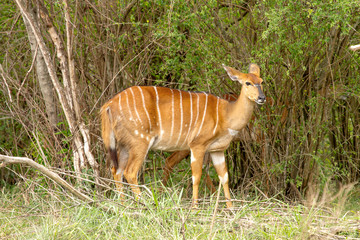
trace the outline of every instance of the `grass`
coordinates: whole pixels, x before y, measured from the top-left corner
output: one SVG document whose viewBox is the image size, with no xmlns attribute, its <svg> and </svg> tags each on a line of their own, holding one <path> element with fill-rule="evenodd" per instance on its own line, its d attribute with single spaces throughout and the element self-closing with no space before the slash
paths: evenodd
<svg viewBox="0 0 360 240">
<path fill-rule="evenodd" d="M 358 201 L 360 193 L 356 188 L 346 202 L 345 206 L 340 206 L 335 202 L 320 206 L 315 205 L 307 207 L 302 204 L 286 203 L 273 198 L 260 200 L 258 199 L 234 200 L 235 209 L 229 210 L 225 209 L 225 202 L 220 202 L 211 230 L 217 194 L 202 201 L 198 210 L 190 210 L 190 200 L 186 198 L 183 188 L 179 187 L 164 188 L 162 193 L 154 191 L 158 188 L 152 188 L 152 194 L 144 194 L 141 200 L 137 202 L 128 197 L 121 204 L 116 194 L 111 194 L 107 197 L 93 193 L 94 198 L 104 206 L 110 207 L 111 211 L 105 211 L 101 208 L 92 206 L 73 198 L 61 189 L 56 187 L 52 189 L 43 188 L 40 183 L 27 179 L 22 183 L 16 186 L 3 188 L 0 194 L 0 239 L 356 239 L 360 238 L 360 210 Z"/>
</svg>

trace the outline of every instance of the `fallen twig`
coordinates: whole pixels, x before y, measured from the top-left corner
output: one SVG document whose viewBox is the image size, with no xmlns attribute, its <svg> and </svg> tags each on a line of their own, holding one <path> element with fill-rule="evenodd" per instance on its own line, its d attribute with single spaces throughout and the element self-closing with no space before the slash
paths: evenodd
<svg viewBox="0 0 360 240">
<path fill-rule="evenodd" d="M 95 205 L 107 211 L 111 210 L 111 209 L 101 205 L 86 195 L 82 193 L 76 189 L 57 174 L 40 164 L 29 158 L 23 157 L 16 157 L 12 156 L 0 155 L 0 168 L 3 167 L 8 164 L 25 164 L 36 169 L 57 183 L 70 192 L 75 196 L 81 200 L 82 200 L 88 203 L 88 204 Z"/>
</svg>

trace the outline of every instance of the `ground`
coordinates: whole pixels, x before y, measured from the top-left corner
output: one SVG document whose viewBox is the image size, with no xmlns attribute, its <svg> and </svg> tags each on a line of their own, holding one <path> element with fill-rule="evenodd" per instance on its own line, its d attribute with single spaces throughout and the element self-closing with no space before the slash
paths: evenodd
<svg viewBox="0 0 360 240">
<path fill-rule="evenodd" d="M 225 203 L 220 201 L 216 208 L 216 194 L 209 198 L 203 200 L 197 210 L 191 210 L 190 205 L 190 200 L 185 197 L 183 188 L 177 187 L 162 188 L 162 192 L 155 191 L 151 184 L 142 189 L 143 195 L 139 202 L 135 201 L 128 195 L 122 203 L 111 189 L 107 194 L 99 195 L 94 192 L 93 197 L 103 206 L 108 206 L 108 210 L 89 205 L 74 198 L 59 187 L 53 185 L 48 188 L 44 188 L 36 182 L 28 179 L 24 182 L 12 187 L 2 187 L 0 195 L 0 239 L 211 239 L 356 239 L 360 238 L 360 209 L 358 201 L 360 195 L 360 191 L 354 189 L 343 204 L 339 204 L 341 201 L 321 205 L 306 206 L 301 203 L 294 203 L 281 201 L 275 198 L 261 199 L 254 198 L 245 200 L 234 200 L 235 207 L 231 210 L 225 209 Z"/>
</svg>

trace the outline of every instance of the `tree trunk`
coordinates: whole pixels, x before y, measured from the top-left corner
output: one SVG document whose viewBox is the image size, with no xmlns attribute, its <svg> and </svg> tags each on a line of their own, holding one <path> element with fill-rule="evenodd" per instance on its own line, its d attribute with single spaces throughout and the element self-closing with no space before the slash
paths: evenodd
<svg viewBox="0 0 360 240">
<path fill-rule="evenodd" d="M 56 102 L 54 94 L 53 86 L 41 51 L 38 51 L 38 45 L 34 34 L 31 28 L 27 19 L 22 15 L 27 32 L 32 54 L 36 57 L 35 64 L 36 74 L 41 92 L 44 99 L 45 105 L 45 110 L 49 121 L 53 129 L 57 128 L 58 119 L 57 115 Z M 30 13 L 35 21 L 34 24 L 38 25 L 38 21 L 35 14 L 33 10 L 28 9 L 29 15 Z"/>
<path fill-rule="evenodd" d="M 16 0 L 16 2 L 19 7 L 21 13 L 28 23 L 39 47 L 41 53 L 44 58 L 44 61 L 53 85 L 56 91 L 67 121 L 69 126 L 69 129 L 73 136 L 74 148 L 73 146 L 74 158 L 74 167 L 77 175 L 81 176 L 81 170 L 85 165 L 85 161 L 93 168 L 94 174 L 95 182 L 99 184 L 99 167 L 90 149 L 90 138 L 88 129 L 81 118 L 76 93 L 75 74 L 73 62 L 70 55 L 70 61 L 68 61 L 68 57 L 63 42 L 51 20 L 43 3 L 38 2 L 39 12 L 46 25 L 47 30 L 56 48 L 56 53 L 60 64 L 60 68 L 62 75 L 63 86 L 58 79 L 56 69 L 50 56 L 51 56 L 50 52 L 46 45 L 39 28 L 31 13 L 28 12 L 24 3 L 20 0 Z M 68 45 L 68 50 L 71 50 L 71 45 Z"/>
</svg>

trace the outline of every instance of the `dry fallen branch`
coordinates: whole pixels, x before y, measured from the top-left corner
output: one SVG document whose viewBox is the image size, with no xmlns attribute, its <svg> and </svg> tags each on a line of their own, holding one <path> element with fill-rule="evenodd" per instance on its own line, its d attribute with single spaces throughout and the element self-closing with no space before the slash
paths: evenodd
<svg viewBox="0 0 360 240">
<path fill-rule="evenodd" d="M 0 155 L 0 168 L 1 168 L 8 164 L 24 164 L 34 168 L 42 173 L 54 181 L 59 184 L 65 189 L 72 193 L 75 196 L 81 200 L 86 202 L 91 205 L 94 205 L 107 211 L 112 210 L 109 208 L 101 205 L 86 195 L 82 193 L 76 189 L 57 174 L 40 164 L 35 162 L 34 160 L 24 157 L 16 157 L 12 156 Z"/>
<path fill-rule="evenodd" d="M 56 173 L 42 165 L 29 158 L 23 157 L 18 157 L 2 155 L 0 153 L 0 169 L 5 166 L 9 164 L 24 164 L 34 168 L 55 182 L 60 185 L 66 190 L 72 193 L 74 196 L 90 205 L 96 206 L 103 210 L 107 212 L 114 212 L 114 209 L 102 205 L 97 201 L 93 200 L 93 199 L 77 190 L 77 189 L 67 182 Z M 147 187 L 143 185 L 139 185 L 139 187 L 142 187 L 147 190 L 145 192 L 149 193 L 149 196 L 151 196 L 151 191 Z M 144 205 L 143 203 L 133 198 L 131 199 L 134 200 L 139 204 Z M 122 204 L 118 203 L 116 204 L 123 206 Z M 125 207 L 128 209 L 130 207 Z M 129 185 L 131 184 L 126 184 Z"/>
<path fill-rule="evenodd" d="M 92 203 L 95 201 L 83 194 L 77 190 L 58 175 L 42 165 L 37 163 L 31 159 L 24 157 L 16 157 L 12 156 L 0 155 L 0 168 L 3 167 L 8 164 L 25 164 L 38 170 L 45 175 L 54 181 L 59 184 L 74 195 L 80 199 L 87 202 Z"/>
</svg>

